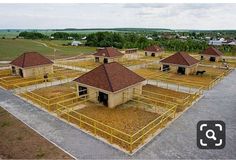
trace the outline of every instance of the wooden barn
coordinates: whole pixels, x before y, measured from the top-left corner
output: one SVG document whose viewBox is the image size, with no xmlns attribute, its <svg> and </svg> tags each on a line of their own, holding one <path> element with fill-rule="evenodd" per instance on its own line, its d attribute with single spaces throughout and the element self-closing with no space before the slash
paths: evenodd
<svg viewBox="0 0 236 160">
<path fill-rule="evenodd" d="M 47 58 L 40 54 L 36 52 L 26 52 L 24 53 L 15 59 L 11 62 L 10 62 L 12 74 L 14 75 L 18 75 L 25 78 L 28 77 L 38 77 L 43 76 L 46 74 L 54 73 L 53 72 L 53 62 Z"/>
<path fill-rule="evenodd" d="M 205 60 L 204 59 L 214 62 L 217 62 L 222 60 L 223 53 L 217 49 L 213 47 L 209 47 L 200 53 L 201 55 L 201 60 Z"/>
<path fill-rule="evenodd" d="M 76 82 L 79 94 L 79 95 L 88 94 L 88 96 L 94 94 L 92 93 L 96 93 L 96 97 L 91 100 L 93 102 L 100 103 L 110 108 L 113 108 L 119 105 L 128 101 L 134 96 L 134 92 L 137 94 L 141 94 L 142 90 L 142 87 L 144 83 L 145 79 L 137 74 L 118 63 L 116 62 L 110 62 L 112 63 L 103 64 L 74 80 Z"/>
<path fill-rule="evenodd" d="M 150 46 L 144 49 L 145 55 L 145 56 L 149 56 L 156 57 L 162 55 L 163 51 L 163 49 L 156 45 L 151 45 L 153 46 Z"/>
<path fill-rule="evenodd" d="M 98 51 L 94 54 L 95 60 L 95 62 L 108 63 L 118 61 L 118 59 L 122 57 L 124 54 L 119 51 L 115 48 L 111 47 L 106 47 L 104 48 L 100 48 L 96 50 Z"/>
<path fill-rule="evenodd" d="M 197 66 L 198 68 L 199 61 L 188 54 L 183 52 L 178 52 L 160 61 L 161 67 L 161 71 L 166 71 L 170 70 L 173 71 L 173 70 L 178 73 L 187 75 L 195 73 L 197 70 Z"/>
</svg>

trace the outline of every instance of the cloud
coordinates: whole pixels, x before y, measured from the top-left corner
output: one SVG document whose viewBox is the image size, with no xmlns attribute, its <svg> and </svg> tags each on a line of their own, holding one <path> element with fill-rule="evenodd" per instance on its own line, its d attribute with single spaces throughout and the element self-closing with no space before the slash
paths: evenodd
<svg viewBox="0 0 236 160">
<path fill-rule="evenodd" d="M 163 28 L 180 29 L 184 28 L 189 29 L 236 29 L 236 21 L 232 21 L 236 18 L 235 9 L 236 11 L 236 4 L 160 4 L 156 3 L 154 4 L 0 4 L 0 15 L 1 19 L 0 28 L 67 28 L 71 27 L 76 28 L 102 28 L 125 27 L 136 27 Z"/>
</svg>

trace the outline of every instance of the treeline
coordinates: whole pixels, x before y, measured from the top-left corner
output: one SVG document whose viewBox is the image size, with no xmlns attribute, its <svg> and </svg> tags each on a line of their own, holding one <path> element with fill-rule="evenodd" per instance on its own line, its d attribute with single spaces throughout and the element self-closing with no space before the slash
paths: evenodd
<svg viewBox="0 0 236 160">
<path fill-rule="evenodd" d="M 80 39 L 86 35 L 86 34 L 73 33 L 61 32 L 56 32 L 50 35 L 50 36 L 43 34 L 39 32 L 28 32 L 27 31 L 19 33 L 18 37 L 24 37 L 26 39 L 50 39 L 51 37 L 55 37 L 52 39 L 59 40 L 66 40 L 70 38 L 71 39 L 76 39 L 76 40 Z"/>
<path fill-rule="evenodd" d="M 143 49 L 150 45 L 155 44 L 159 45 L 167 50 L 172 51 L 190 51 L 188 52 L 200 51 L 206 48 L 207 46 L 207 42 L 203 41 L 193 40 L 190 39 L 185 41 L 177 39 L 164 39 L 164 38 L 153 40 L 149 40 L 143 35 L 132 33 L 126 33 L 120 34 L 122 33 L 102 32 L 96 32 L 98 33 L 93 33 L 89 35 L 88 34 L 86 45 L 91 46 L 103 47 L 112 46 L 118 48 L 136 48 Z"/>
<path fill-rule="evenodd" d="M 143 36 L 133 33 L 126 33 L 108 32 L 96 32 L 98 33 L 93 33 L 88 35 L 86 44 L 87 46 L 106 47 L 112 46 L 118 48 L 138 48 L 142 49 L 154 42 L 149 41 Z"/>
<path fill-rule="evenodd" d="M 83 37 L 86 36 L 87 38 L 85 44 L 86 46 L 101 47 L 107 47 L 112 46 L 120 49 L 123 48 L 136 48 L 143 49 L 150 45 L 155 44 L 156 44 L 164 48 L 165 50 L 170 51 L 178 51 L 195 52 L 199 52 L 203 50 L 208 47 L 208 45 L 207 41 L 196 39 L 191 39 L 183 40 L 176 38 L 164 38 L 163 34 L 162 33 L 162 37 L 158 37 L 159 33 L 157 33 L 150 35 L 150 32 L 149 34 L 129 32 L 99 32 L 87 34 L 74 33 L 62 32 L 56 32 L 48 36 L 38 32 L 22 32 L 18 35 L 27 39 L 50 39 L 51 36 L 53 36 L 55 40 L 67 40 L 69 36 L 70 37 L 74 39 L 79 40 Z M 236 51 L 236 46 L 222 46 L 218 47 L 222 52 L 235 53 Z M 153 40 L 148 40 L 145 36 L 149 36 L 153 37 Z M 190 35 L 193 36 L 197 36 L 194 34 Z"/>
<path fill-rule="evenodd" d="M 190 39 L 186 40 L 172 39 L 170 40 L 160 39 L 158 40 L 157 41 L 157 42 L 159 45 L 167 50 L 172 51 L 179 51 L 194 52 L 198 52 L 203 50 L 208 47 L 208 46 L 207 42 L 203 41 L 196 40 Z"/>
<path fill-rule="evenodd" d="M 49 37 L 41 33 L 37 32 L 25 32 L 27 31 L 19 33 L 19 36 L 16 38 L 20 37 L 24 37 L 26 39 L 48 39 Z"/>
<path fill-rule="evenodd" d="M 82 34 L 76 33 L 72 32 L 74 33 L 62 32 L 56 32 L 50 35 L 53 37 L 54 37 L 54 39 L 60 40 L 58 39 L 63 40 L 67 40 L 69 37 L 74 39 L 77 40 L 78 40 L 84 37 L 85 35 L 86 37 L 86 34 Z"/>
</svg>

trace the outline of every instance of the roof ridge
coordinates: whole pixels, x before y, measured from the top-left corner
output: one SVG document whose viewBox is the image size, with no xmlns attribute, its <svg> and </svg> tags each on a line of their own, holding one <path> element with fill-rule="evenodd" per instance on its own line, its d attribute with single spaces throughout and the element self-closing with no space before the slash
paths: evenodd
<svg viewBox="0 0 236 160">
<path fill-rule="evenodd" d="M 109 63 L 107 64 L 103 64 L 104 69 L 108 82 L 109 85 L 112 91 L 114 91 L 114 90 L 111 83 L 110 78 L 107 72 L 105 65 L 111 65 Z"/>
<path fill-rule="evenodd" d="M 105 47 L 105 50 L 109 58 L 110 55 L 107 49 L 107 47 Z"/>
<path fill-rule="evenodd" d="M 25 59 L 26 53 L 25 51 L 23 55 L 23 60 L 22 67 L 24 67 L 25 63 Z"/>
<path fill-rule="evenodd" d="M 186 61 L 188 65 L 190 65 L 189 61 L 186 59 L 187 58 L 182 55 L 185 54 L 188 56 L 188 54 L 183 52 L 179 52 L 181 56 L 182 56 L 185 61 L 185 63 Z"/>
</svg>

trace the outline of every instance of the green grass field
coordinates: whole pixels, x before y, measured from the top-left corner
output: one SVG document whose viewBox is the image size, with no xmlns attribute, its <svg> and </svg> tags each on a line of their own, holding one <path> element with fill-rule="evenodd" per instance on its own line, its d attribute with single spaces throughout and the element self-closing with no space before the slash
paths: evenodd
<svg viewBox="0 0 236 160">
<path fill-rule="evenodd" d="M 95 47 L 91 47 L 81 46 L 77 47 L 71 46 L 62 46 L 63 43 L 71 42 L 69 41 L 58 41 L 60 40 L 46 41 L 18 39 L 12 40 L 14 39 L 0 39 L 0 60 L 11 60 L 22 54 L 23 52 L 32 51 L 36 51 L 51 58 L 53 57 L 54 53 L 54 47 L 56 50 L 56 55 L 55 53 L 56 58 L 74 56 L 82 54 L 86 54 L 94 52 L 96 49 Z"/>
</svg>

